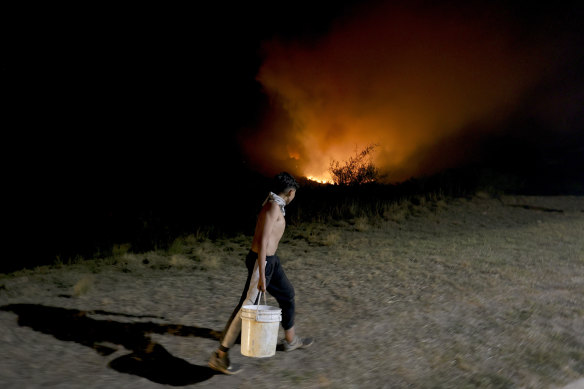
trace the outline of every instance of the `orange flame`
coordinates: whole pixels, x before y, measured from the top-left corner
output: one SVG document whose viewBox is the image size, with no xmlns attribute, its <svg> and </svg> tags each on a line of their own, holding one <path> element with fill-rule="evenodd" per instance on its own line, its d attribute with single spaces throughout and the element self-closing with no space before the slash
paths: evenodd
<svg viewBox="0 0 584 389">
<path fill-rule="evenodd" d="M 330 175 L 328 176 L 322 176 L 318 177 L 312 176 L 306 176 L 306 177 L 308 180 L 323 184 L 332 184 L 334 183 L 330 177 Z"/>
</svg>

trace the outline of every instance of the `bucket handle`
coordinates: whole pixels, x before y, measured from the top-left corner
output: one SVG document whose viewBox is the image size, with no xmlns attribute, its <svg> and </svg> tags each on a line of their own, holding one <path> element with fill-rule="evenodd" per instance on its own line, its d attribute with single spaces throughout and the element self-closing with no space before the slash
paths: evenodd
<svg viewBox="0 0 584 389">
<path fill-rule="evenodd" d="M 256 322 L 260 320 L 258 318 L 259 316 L 259 308 L 261 300 L 261 296 L 263 293 L 264 299 L 264 305 L 267 305 L 266 293 L 261 291 L 260 290 L 259 295 L 257 301 L 258 302 L 257 305 L 258 308 L 256 310 Z"/>
</svg>

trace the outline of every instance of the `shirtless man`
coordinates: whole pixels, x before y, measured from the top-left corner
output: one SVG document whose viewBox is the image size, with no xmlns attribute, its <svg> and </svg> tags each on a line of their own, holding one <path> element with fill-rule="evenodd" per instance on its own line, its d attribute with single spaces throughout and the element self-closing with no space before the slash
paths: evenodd
<svg viewBox="0 0 584 389">
<path fill-rule="evenodd" d="M 234 344 L 241 331 L 241 323 L 240 312 L 243 305 L 257 304 L 260 292 L 269 292 L 277 301 L 282 311 L 282 326 L 285 331 L 285 338 L 282 342 L 283 351 L 289 351 L 310 346 L 314 341 L 310 338 L 300 338 L 295 334 L 294 323 L 294 289 L 287 277 L 276 254 L 279 242 L 285 230 L 285 206 L 293 200 L 299 185 L 290 174 L 283 172 L 276 176 L 272 185 L 272 190 L 265 201 L 259 214 L 253 239 L 251 249 L 246 258 L 248 273 L 246 284 L 240 300 L 233 312 L 222 334 L 219 348 L 214 352 L 209 361 L 209 366 L 213 369 L 228 374 L 234 374 L 240 371 L 231 366 L 228 355 L 228 351 Z"/>
</svg>

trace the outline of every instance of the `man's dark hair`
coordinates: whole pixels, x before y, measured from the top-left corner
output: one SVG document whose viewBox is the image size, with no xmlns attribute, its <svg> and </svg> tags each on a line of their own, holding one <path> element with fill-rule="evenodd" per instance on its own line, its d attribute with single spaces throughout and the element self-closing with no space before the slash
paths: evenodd
<svg viewBox="0 0 584 389">
<path fill-rule="evenodd" d="M 283 193 L 290 189 L 298 189 L 300 185 L 298 183 L 291 174 L 285 172 L 281 172 L 275 176 L 273 181 L 272 188 L 274 193 L 279 194 Z"/>
</svg>

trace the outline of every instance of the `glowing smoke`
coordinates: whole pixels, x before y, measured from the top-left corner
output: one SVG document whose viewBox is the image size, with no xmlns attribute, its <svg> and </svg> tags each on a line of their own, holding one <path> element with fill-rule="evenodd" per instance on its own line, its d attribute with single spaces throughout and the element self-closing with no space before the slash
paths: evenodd
<svg viewBox="0 0 584 389">
<path fill-rule="evenodd" d="M 465 131 L 478 131 L 474 124 L 489 122 L 493 128 L 499 120 L 504 119 L 522 97 L 542 76 L 551 63 L 548 43 L 532 42 L 518 32 L 512 22 L 491 10 L 455 10 L 419 9 L 381 5 L 373 9 L 355 11 L 352 17 L 337 22 L 326 37 L 312 43 L 272 41 L 265 44 L 265 59 L 258 76 L 271 100 L 271 111 L 266 116 L 263 127 L 245 140 L 245 147 L 252 162 L 268 172 L 274 166 L 287 168 L 298 174 L 325 177 L 331 159 L 344 160 L 358 149 L 370 144 L 379 144 L 373 160 L 384 171 L 389 172 L 389 181 L 398 181 L 453 165 L 464 157 L 451 154 L 442 159 L 435 149 L 436 145 Z"/>
</svg>

